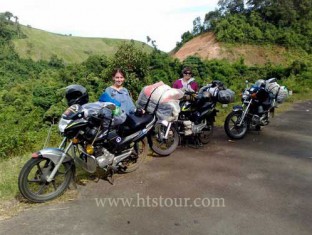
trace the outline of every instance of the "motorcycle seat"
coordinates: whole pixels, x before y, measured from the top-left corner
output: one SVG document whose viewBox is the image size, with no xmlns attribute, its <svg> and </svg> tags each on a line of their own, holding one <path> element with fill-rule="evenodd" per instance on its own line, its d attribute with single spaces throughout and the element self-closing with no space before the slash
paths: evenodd
<svg viewBox="0 0 312 235">
<path fill-rule="evenodd" d="M 128 133 L 132 133 L 136 131 L 144 128 L 146 124 L 152 121 L 154 117 L 153 115 L 149 114 L 145 114 L 141 116 L 138 116 L 134 114 L 128 114 L 126 120 L 121 127 L 123 132 Z"/>
</svg>

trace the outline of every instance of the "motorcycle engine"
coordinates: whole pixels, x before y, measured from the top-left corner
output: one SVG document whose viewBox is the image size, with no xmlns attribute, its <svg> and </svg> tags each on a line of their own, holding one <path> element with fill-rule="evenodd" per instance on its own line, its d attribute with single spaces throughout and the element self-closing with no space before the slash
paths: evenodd
<svg viewBox="0 0 312 235">
<path fill-rule="evenodd" d="M 195 124 L 195 123 L 188 120 L 189 121 L 183 121 L 184 129 L 184 135 L 187 136 L 194 134 L 200 134 L 205 127 L 206 126 L 206 122 L 205 121 L 196 125 Z"/>
<path fill-rule="evenodd" d="M 206 122 L 202 122 L 202 123 L 197 124 L 199 125 L 193 125 L 192 128 L 194 134 L 198 134 L 202 132 L 202 131 L 205 127 L 206 126 Z"/>
<path fill-rule="evenodd" d="M 102 148 L 100 152 L 98 150 L 96 156 L 96 160 L 99 166 L 99 167 L 103 168 L 111 164 L 112 164 L 113 160 L 115 156 L 115 155 L 109 152 L 106 148 Z M 102 155 L 99 155 L 100 154 Z"/>
</svg>

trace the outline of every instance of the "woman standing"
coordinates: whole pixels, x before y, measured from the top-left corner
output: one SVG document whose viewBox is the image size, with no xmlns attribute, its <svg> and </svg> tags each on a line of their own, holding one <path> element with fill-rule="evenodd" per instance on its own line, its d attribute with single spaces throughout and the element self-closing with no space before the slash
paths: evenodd
<svg viewBox="0 0 312 235">
<path fill-rule="evenodd" d="M 195 79 L 192 76 L 192 72 L 191 68 L 187 67 L 185 67 L 182 71 L 183 77 L 177 80 L 173 83 L 173 88 L 181 89 L 184 91 L 190 91 L 197 92 L 198 90 L 198 85 L 196 81 L 195 83 Z"/>
<path fill-rule="evenodd" d="M 121 109 L 127 114 L 134 112 L 136 108 L 128 91 L 124 86 L 123 88 L 123 84 L 125 80 L 125 73 L 122 69 L 118 68 L 113 71 L 112 75 L 113 85 L 105 89 L 105 93 L 109 94 L 110 97 L 120 102 L 121 104 Z M 100 100 L 101 102 L 101 97 Z"/>
</svg>

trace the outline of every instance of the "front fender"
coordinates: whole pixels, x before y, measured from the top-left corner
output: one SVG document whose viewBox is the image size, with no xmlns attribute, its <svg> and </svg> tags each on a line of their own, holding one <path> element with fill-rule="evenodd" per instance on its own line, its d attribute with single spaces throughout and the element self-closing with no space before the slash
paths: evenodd
<svg viewBox="0 0 312 235">
<path fill-rule="evenodd" d="M 233 112 L 237 112 L 241 113 L 243 111 L 243 107 L 240 105 L 235 105 L 233 108 Z"/>
<path fill-rule="evenodd" d="M 156 134 L 155 133 L 155 126 L 154 126 L 148 134 L 147 137 L 149 146 L 152 147 L 153 145 L 152 135 Z M 154 125 L 160 124 L 161 125 L 166 126 L 164 127 L 168 127 L 168 126 L 170 122 L 166 120 L 157 120 L 156 124 Z M 175 125 L 175 122 L 172 122 L 171 125 Z"/>
<path fill-rule="evenodd" d="M 161 124 L 167 127 L 169 124 L 170 123 L 166 120 L 159 120 L 155 123 L 160 124 Z"/>
<path fill-rule="evenodd" d="M 61 158 L 63 154 L 65 154 L 63 150 L 58 148 L 44 148 L 46 149 L 39 150 L 39 151 L 32 154 L 32 158 L 38 158 L 40 157 L 49 159 L 55 164 L 57 164 Z M 66 154 L 65 158 L 63 162 L 67 162 L 72 160 L 71 156 L 67 154 Z"/>
</svg>

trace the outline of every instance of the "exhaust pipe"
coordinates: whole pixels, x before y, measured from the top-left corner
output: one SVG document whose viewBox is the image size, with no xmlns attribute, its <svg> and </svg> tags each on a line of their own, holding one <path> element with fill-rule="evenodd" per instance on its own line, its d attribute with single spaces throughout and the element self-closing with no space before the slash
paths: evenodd
<svg viewBox="0 0 312 235">
<path fill-rule="evenodd" d="M 131 155 L 133 148 L 129 149 L 131 150 L 128 150 L 125 152 L 119 155 L 114 157 L 113 162 L 113 164 L 111 165 L 115 166 L 120 162 L 125 159 L 129 156 Z"/>
</svg>

